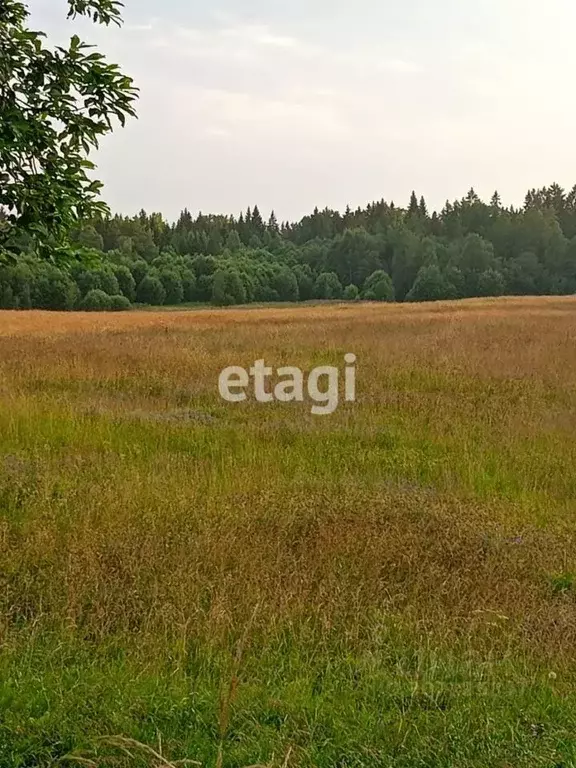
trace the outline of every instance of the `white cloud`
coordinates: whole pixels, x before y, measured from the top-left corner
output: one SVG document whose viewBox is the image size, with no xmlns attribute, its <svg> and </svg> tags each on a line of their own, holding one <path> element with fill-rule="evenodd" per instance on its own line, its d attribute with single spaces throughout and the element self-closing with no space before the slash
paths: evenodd
<svg viewBox="0 0 576 768">
<path fill-rule="evenodd" d="M 372 95 L 379 89 L 387 89 L 388 99 L 400 98 L 405 102 L 404 77 L 423 73 L 419 65 L 407 59 L 383 55 L 382 51 L 331 48 L 283 33 L 264 24 L 231 24 L 227 18 L 224 25 L 212 28 L 166 27 L 149 36 L 148 43 L 158 53 L 148 64 L 163 81 L 179 118 L 198 124 L 211 126 L 203 133 L 212 137 L 244 136 L 250 140 L 256 135 L 266 142 L 267 137 L 283 137 L 292 142 L 305 140 L 308 144 L 338 142 L 382 129 L 382 108 L 378 101 L 375 110 Z M 401 102 L 395 109 L 401 114 L 404 108 Z"/>
<path fill-rule="evenodd" d="M 225 128 L 218 126 L 207 126 L 205 130 L 205 135 L 210 137 L 221 138 L 225 139 L 229 138 L 233 135 L 231 131 Z"/>
<path fill-rule="evenodd" d="M 382 71 L 403 74 L 419 74 L 423 72 L 423 67 L 415 62 L 401 59 L 387 59 L 377 62 L 377 67 Z"/>
<path fill-rule="evenodd" d="M 196 89 L 191 93 L 187 88 L 178 87 L 173 92 L 174 103 L 184 124 L 210 124 L 218 127 L 209 129 L 212 136 L 227 137 L 237 137 L 241 141 L 248 136 L 266 140 L 274 138 L 275 141 L 288 140 L 292 143 L 296 139 L 305 140 L 309 143 L 325 142 L 334 138 L 339 139 L 347 135 L 349 126 L 330 104 L 260 97 L 256 94 L 232 92 L 224 89 Z"/>
<path fill-rule="evenodd" d="M 276 34 L 272 32 L 268 26 L 264 25 L 241 25 L 234 27 L 226 27 L 219 31 L 219 36 L 227 39 L 238 40 L 244 43 L 251 44 L 258 46 L 268 46 L 291 50 L 297 52 L 301 50 L 301 44 L 293 37 Z"/>
<path fill-rule="evenodd" d="M 126 28 L 127 31 L 132 32 L 143 32 L 152 31 L 154 28 L 152 24 L 148 23 L 149 24 L 133 25 L 128 25 Z"/>
<path fill-rule="evenodd" d="M 393 56 L 383 56 L 381 49 L 357 48 L 340 49 L 283 34 L 264 24 L 237 24 L 218 28 L 166 27 L 148 42 L 154 47 L 169 49 L 174 56 L 230 60 L 257 60 L 264 62 L 272 56 L 276 63 L 283 57 L 287 59 L 322 60 L 321 68 L 325 69 L 327 65 L 367 70 L 372 69 L 399 74 L 414 74 L 422 71 L 422 66 L 414 61 Z"/>
<path fill-rule="evenodd" d="M 279 56 L 311 58 L 322 54 L 323 50 L 317 46 L 309 44 L 291 36 L 278 33 L 266 25 L 241 25 L 214 28 L 168 27 L 155 30 L 156 34 L 148 43 L 154 47 L 169 49 L 173 55 L 188 58 L 197 58 L 232 60 L 265 60 L 267 56 Z"/>
</svg>

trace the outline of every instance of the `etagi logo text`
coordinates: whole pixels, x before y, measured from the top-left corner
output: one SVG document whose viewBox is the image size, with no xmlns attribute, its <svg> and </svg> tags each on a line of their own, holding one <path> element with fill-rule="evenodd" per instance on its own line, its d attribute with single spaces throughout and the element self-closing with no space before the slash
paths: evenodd
<svg viewBox="0 0 576 768">
<path fill-rule="evenodd" d="M 238 366 L 232 366 L 223 370 L 219 377 L 219 393 L 223 400 L 232 403 L 245 402 L 248 398 L 248 389 L 252 383 L 254 398 L 258 403 L 270 403 L 275 401 L 280 403 L 303 402 L 308 398 L 312 403 L 311 413 L 315 415 L 329 415 L 335 412 L 340 402 L 340 370 L 334 366 L 320 366 L 311 370 L 307 377 L 301 369 L 296 367 L 282 367 L 275 371 L 272 367 L 268 367 L 263 359 L 255 362 L 249 370 Z M 347 353 L 344 358 L 344 398 L 346 402 L 356 402 L 356 355 Z M 273 376 L 277 380 L 273 387 Z"/>
</svg>

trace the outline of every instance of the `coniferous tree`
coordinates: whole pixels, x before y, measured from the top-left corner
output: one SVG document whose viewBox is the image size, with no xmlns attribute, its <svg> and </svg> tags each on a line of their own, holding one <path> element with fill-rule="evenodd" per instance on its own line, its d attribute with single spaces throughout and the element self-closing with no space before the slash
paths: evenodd
<svg viewBox="0 0 576 768">
<path fill-rule="evenodd" d="M 255 206 L 252 212 L 251 223 L 251 235 L 259 238 L 259 240 L 262 240 L 265 231 L 265 227 L 263 219 L 257 206 Z"/>
<path fill-rule="evenodd" d="M 233 253 L 234 253 L 240 250 L 242 245 L 238 232 L 234 229 L 229 232 L 226 241 L 226 249 Z"/>
<path fill-rule="evenodd" d="M 411 194 L 411 196 L 407 212 L 409 217 L 417 217 L 420 212 L 418 199 L 414 190 Z"/>
<path fill-rule="evenodd" d="M 77 308 L 90 291 L 153 304 L 200 301 L 237 302 L 351 298 L 359 286 L 367 299 L 424 300 L 508 294 L 564 294 L 576 292 L 576 186 L 568 193 L 555 183 L 547 188 L 529 190 L 523 208 L 505 207 L 496 192 L 488 203 L 481 201 L 473 190 L 461 199 L 446 203 L 442 211 L 429 213 L 424 199 L 404 210 L 382 200 L 343 213 L 317 208 L 298 222 L 279 225 L 274 212 L 265 226 L 257 206 L 247 212 L 248 228 L 243 213 L 239 218 L 191 213 L 185 208 L 174 225 L 166 223 L 160 214 L 141 212 L 132 217 L 116 215 L 104 219 L 83 221 L 71 231 L 71 241 L 84 260 L 67 270 L 41 268 L 30 240 L 22 236 L 20 261 L 13 267 L 0 267 L 0 305 L 15 308 Z M 380 276 L 367 286 L 375 272 Z"/>
</svg>

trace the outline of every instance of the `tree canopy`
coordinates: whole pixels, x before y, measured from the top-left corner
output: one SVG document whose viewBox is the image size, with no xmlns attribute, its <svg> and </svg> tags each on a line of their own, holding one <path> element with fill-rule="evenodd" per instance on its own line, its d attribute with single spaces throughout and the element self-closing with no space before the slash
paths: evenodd
<svg viewBox="0 0 576 768">
<path fill-rule="evenodd" d="M 108 63 L 104 57 L 74 34 L 68 47 L 48 47 L 44 33 L 29 29 L 29 10 L 27 4 L 14 0 L 3 0 L 0 4 L 0 259 L 14 258 L 31 242 L 40 257 L 61 260 L 70 254 L 68 236 L 70 229 L 78 222 L 107 214 L 107 208 L 99 198 L 101 183 L 88 176 L 94 165 L 88 158 L 91 150 L 97 148 L 101 137 L 112 131 L 115 122 L 123 125 L 127 117 L 135 115 L 134 103 L 137 95 L 132 79 L 123 74 L 117 65 Z M 87 16 L 97 24 L 121 24 L 121 3 L 116 0 L 68 0 L 68 17 Z"/>
<path fill-rule="evenodd" d="M 480 296 L 560 294 L 576 294 L 576 188 L 569 192 L 554 186 L 529 192 L 522 208 L 504 207 L 497 192 L 487 204 L 471 191 L 461 200 L 446 204 L 441 212 L 428 213 L 428 205 L 414 193 L 406 208 L 382 201 L 343 213 L 318 209 L 298 222 L 278 222 L 274 214 L 264 220 L 257 205 L 236 216 L 193 215 L 185 208 L 176 222 L 168 223 L 161 214 L 142 211 L 135 217 L 110 216 L 78 220 L 69 233 L 71 251 L 79 256 L 76 264 L 49 265 L 39 256 L 34 238 L 22 236 L 19 260 L 0 268 L 0 308 L 85 309 L 128 309 L 133 303 L 152 304 L 212 303 L 223 306 L 255 302 L 288 302 L 318 300 L 429 301 Z M 112 302 L 102 299 L 103 292 Z"/>
</svg>

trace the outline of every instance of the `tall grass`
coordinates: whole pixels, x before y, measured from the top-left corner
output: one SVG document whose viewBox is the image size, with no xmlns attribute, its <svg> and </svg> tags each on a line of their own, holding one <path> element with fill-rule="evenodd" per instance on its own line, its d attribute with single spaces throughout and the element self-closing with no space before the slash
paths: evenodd
<svg viewBox="0 0 576 768">
<path fill-rule="evenodd" d="M 110 315 L 0 313 L 0 766 L 99 765 L 182 765 L 187 759 L 208 766 L 575 766 L 576 513 L 576 299 L 507 299 L 415 306 L 366 305 Z M 343 403 L 332 417 L 312 417 L 309 404 L 225 404 L 218 397 L 217 376 L 222 368 L 263 358 L 272 366 L 339 364 L 348 351 L 358 356 L 358 402 Z"/>
</svg>

